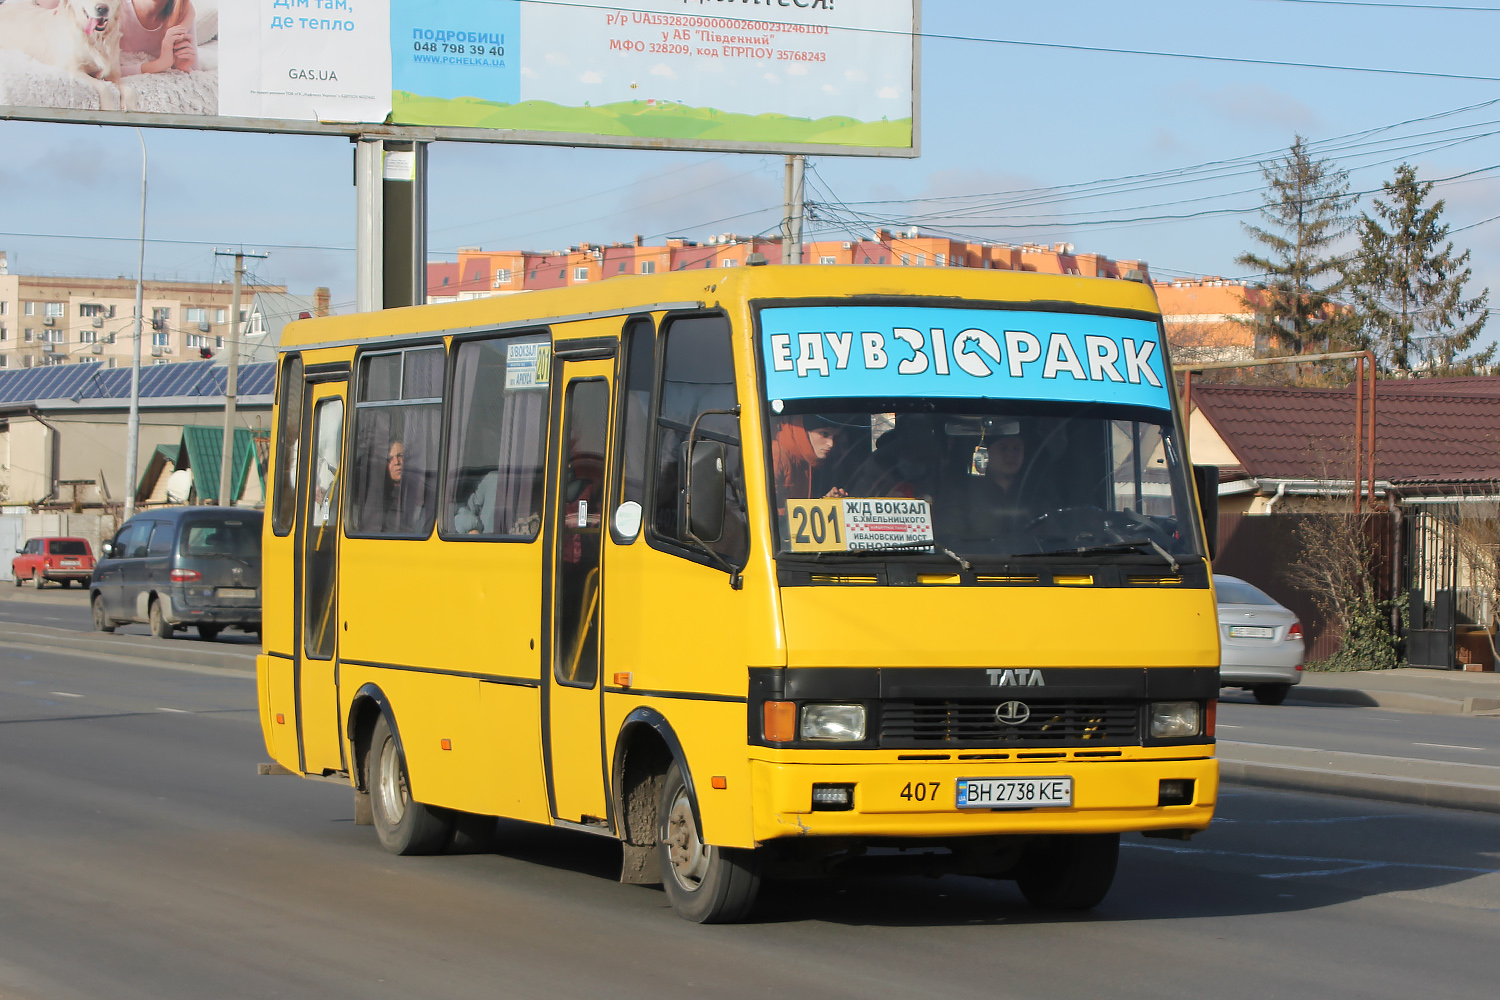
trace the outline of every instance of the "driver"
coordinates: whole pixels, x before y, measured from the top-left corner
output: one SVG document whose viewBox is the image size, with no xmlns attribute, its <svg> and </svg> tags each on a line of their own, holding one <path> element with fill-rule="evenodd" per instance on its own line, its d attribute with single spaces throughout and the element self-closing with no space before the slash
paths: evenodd
<svg viewBox="0 0 1500 1000">
<path fill-rule="evenodd" d="M 966 473 L 946 491 L 934 516 L 941 512 L 945 532 L 961 538 L 989 540 L 1018 536 L 1036 516 L 1052 509 L 1056 504 L 1049 501 L 1048 475 L 1033 461 L 1028 464 L 1028 445 L 1020 421 L 1010 418 L 986 419 L 983 443 L 976 449 Z"/>
</svg>

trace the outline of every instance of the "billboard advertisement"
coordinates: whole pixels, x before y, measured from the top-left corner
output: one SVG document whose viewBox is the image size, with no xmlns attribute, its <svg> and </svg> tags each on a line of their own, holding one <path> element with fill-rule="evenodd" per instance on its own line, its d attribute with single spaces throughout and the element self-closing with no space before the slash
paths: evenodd
<svg viewBox="0 0 1500 1000">
<path fill-rule="evenodd" d="M 916 155 L 917 0 L 147 0 L 0 0 L 0 117 L 484 141 L 536 141 L 599 145 L 903 155 Z"/>
</svg>

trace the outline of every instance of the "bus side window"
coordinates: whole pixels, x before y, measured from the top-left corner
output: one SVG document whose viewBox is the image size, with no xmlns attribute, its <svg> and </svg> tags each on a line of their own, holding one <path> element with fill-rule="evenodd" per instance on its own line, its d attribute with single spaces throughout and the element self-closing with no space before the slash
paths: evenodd
<svg viewBox="0 0 1500 1000">
<path fill-rule="evenodd" d="M 662 335 L 663 355 L 656 447 L 656 466 L 652 500 L 654 532 L 661 539 L 684 540 L 680 519 L 683 449 L 694 420 L 705 410 L 728 410 L 737 405 L 730 323 L 723 316 L 699 316 L 667 321 Z M 742 457 L 737 419 L 727 415 L 713 415 L 699 422 L 699 434 L 727 444 L 726 466 L 727 481 L 724 530 L 720 539 L 709 546 L 732 565 L 741 566 L 749 553 Z"/>
<path fill-rule="evenodd" d="M 649 317 L 628 321 L 624 333 L 624 369 L 620 381 L 616 447 L 621 459 L 616 463 L 615 512 L 625 503 L 635 503 L 634 514 L 621 520 L 611 514 L 611 534 L 616 544 L 629 545 L 638 537 L 646 500 L 646 473 L 652 390 L 655 378 L 655 330 Z"/>
<path fill-rule="evenodd" d="M 452 409 L 441 535 L 448 538 L 495 538 L 531 541 L 539 534 L 544 496 L 546 436 L 550 402 L 551 336 L 545 332 L 467 342 L 457 348 L 452 393 Z"/>
<path fill-rule="evenodd" d="M 359 361 L 358 397 L 355 404 L 354 447 L 351 464 L 348 535 L 418 537 L 430 535 L 435 520 L 446 352 L 440 345 L 362 356 Z"/>
<path fill-rule="evenodd" d="M 272 516 L 274 533 L 279 536 L 287 535 L 292 529 L 296 511 L 299 446 L 304 393 L 303 374 L 303 362 L 300 354 L 292 354 L 282 363 L 278 388 L 279 422 Z"/>
</svg>

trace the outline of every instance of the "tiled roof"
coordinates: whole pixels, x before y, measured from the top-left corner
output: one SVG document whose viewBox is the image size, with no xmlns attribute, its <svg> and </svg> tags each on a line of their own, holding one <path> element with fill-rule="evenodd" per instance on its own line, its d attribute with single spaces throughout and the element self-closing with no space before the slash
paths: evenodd
<svg viewBox="0 0 1500 1000">
<path fill-rule="evenodd" d="M 1354 403 L 1353 390 L 1298 389 L 1238 386 L 1194 385 L 1191 398 L 1250 475 L 1261 479 L 1347 479 L 1351 474 Z M 1417 479 L 1427 481 L 1450 477 L 1459 482 L 1500 476 L 1500 390 L 1493 394 L 1419 393 L 1402 384 L 1404 391 L 1386 392 L 1387 382 L 1380 382 L 1377 389 L 1376 476 L 1383 480 Z"/>
<path fill-rule="evenodd" d="M 1485 396 L 1500 395 L 1500 376 L 1469 376 L 1465 377 L 1396 379 L 1381 380 L 1378 385 L 1378 394 L 1382 396 L 1392 394 L 1445 395 L 1462 395 Z"/>
<path fill-rule="evenodd" d="M 101 364 L 73 364 L 0 371 L 0 405 L 29 403 L 39 400 L 77 398 L 78 402 L 128 399 L 130 394 L 130 367 L 106 368 Z M 186 397 L 223 397 L 228 368 L 211 361 L 200 361 L 141 366 L 140 394 L 142 399 Z M 242 396 L 269 395 L 274 389 L 275 363 L 267 362 L 238 366 L 237 395 Z"/>
</svg>

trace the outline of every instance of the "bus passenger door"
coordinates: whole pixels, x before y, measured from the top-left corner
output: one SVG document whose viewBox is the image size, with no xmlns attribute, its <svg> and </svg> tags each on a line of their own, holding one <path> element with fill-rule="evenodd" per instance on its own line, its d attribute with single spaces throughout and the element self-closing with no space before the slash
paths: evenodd
<svg viewBox="0 0 1500 1000">
<path fill-rule="evenodd" d="M 346 382 L 309 384 L 303 412 L 310 413 L 309 433 L 303 436 L 310 444 L 297 557 L 301 578 L 295 677 L 296 713 L 302 770 L 308 774 L 343 769 L 335 664 L 339 623 L 337 604 L 337 564 L 345 409 Z"/>
<path fill-rule="evenodd" d="M 551 662 L 543 727 L 552 815 L 568 822 L 604 825 L 607 815 L 607 797 L 602 745 L 601 659 L 602 553 L 607 455 L 611 407 L 611 361 L 558 361 L 562 419 L 555 443 L 546 522 L 551 542 L 546 631 Z"/>
</svg>

